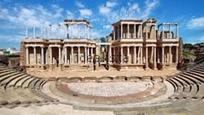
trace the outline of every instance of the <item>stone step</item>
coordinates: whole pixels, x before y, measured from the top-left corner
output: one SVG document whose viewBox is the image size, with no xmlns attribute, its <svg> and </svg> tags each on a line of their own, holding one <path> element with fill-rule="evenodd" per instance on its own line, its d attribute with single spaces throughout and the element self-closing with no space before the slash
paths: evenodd
<svg viewBox="0 0 204 115">
<path fill-rule="evenodd" d="M 198 86 L 195 81 L 190 81 L 192 80 L 185 77 L 179 76 L 177 77 L 183 80 L 187 83 L 188 81 L 188 85 L 190 90 L 189 89 L 189 94 L 186 94 L 190 96 L 195 96 L 197 93 L 199 88 L 199 84 Z"/>
<path fill-rule="evenodd" d="M 9 71 L 8 72 L 4 72 L 0 74 L 0 78 L 6 75 L 12 74 L 17 72 L 11 71 L 13 72 Z"/>
<path fill-rule="evenodd" d="M 196 79 L 201 83 L 204 83 L 204 80 L 200 77 L 194 74 L 190 73 L 183 73 L 183 74 L 188 76 L 191 77 L 195 78 Z"/>
<path fill-rule="evenodd" d="M 3 86 L 10 80 L 14 78 L 19 77 L 25 75 L 24 73 L 20 73 L 20 75 L 18 72 L 17 74 L 10 76 L 4 77 L 4 78 L 0 80 L 0 85 Z"/>
<path fill-rule="evenodd" d="M 14 77 L 12 79 L 12 76 L 10 80 L 9 78 L 6 82 L 5 80 L 5 84 L 4 89 L 8 88 L 6 87 L 11 83 L 9 82 L 15 81 L 17 81 L 15 80 L 23 77 L 26 77 L 28 75 L 24 74 L 23 75 Z"/>
<path fill-rule="evenodd" d="M 18 75 L 24 75 L 21 73 L 14 73 L 10 74 L 0 77 L 0 83 L 6 79 L 7 79 L 13 76 Z"/>
<path fill-rule="evenodd" d="M 17 87 L 15 88 L 20 87 L 21 87 L 22 83 L 28 79 L 32 78 L 29 76 L 25 77 L 23 79 L 23 77 L 16 81 L 14 85 L 14 87 Z"/>
<path fill-rule="evenodd" d="M 29 77 L 28 75 L 24 75 L 24 76 L 19 77 L 15 79 L 14 79 L 7 84 L 7 88 L 12 87 L 14 87 L 16 83 L 17 84 L 19 82 L 21 82 L 19 81 Z"/>
<path fill-rule="evenodd" d="M 35 89 L 35 84 L 40 81 L 40 79 L 36 77 L 35 79 L 31 80 L 28 84 L 28 88 Z"/>
<path fill-rule="evenodd" d="M 6 69 L 0 69 L 0 73 L 11 71 L 15 71 L 12 69 L 4 68 Z"/>
<path fill-rule="evenodd" d="M 30 77 L 30 78 L 25 79 L 20 83 L 20 87 L 23 88 L 28 88 L 28 86 L 29 82 L 33 80 L 34 79 L 36 79 L 34 77 Z M 19 87 L 18 85 L 17 87 Z"/>
</svg>

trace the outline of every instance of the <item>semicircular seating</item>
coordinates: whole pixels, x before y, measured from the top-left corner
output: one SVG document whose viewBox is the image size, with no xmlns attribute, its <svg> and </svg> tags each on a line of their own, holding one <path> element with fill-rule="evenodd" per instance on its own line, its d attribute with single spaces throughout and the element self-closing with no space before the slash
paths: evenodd
<svg viewBox="0 0 204 115">
<path fill-rule="evenodd" d="M 182 99 L 186 98 L 199 99 L 203 99 L 204 97 L 204 90 L 203 92 L 204 86 L 204 62 L 195 63 L 197 64 L 197 65 L 179 74 L 172 77 L 167 78 L 166 81 L 168 81 L 174 88 L 174 95 L 171 97 L 168 98 L 173 99 Z"/>
<path fill-rule="evenodd" d="M 22 104 L 49 104 L 46 102 L 56 102 L 57 100 L 48 96 L 49 95 L 44 94 L 41 90 L 45 84 L 49 80 L 36 77 L 30 75 L 13 69 L 6 66 L 2 64 L 0 64 L 0 105 L 11 106 L 11 105 L 16 106 Z"/>
</svg>

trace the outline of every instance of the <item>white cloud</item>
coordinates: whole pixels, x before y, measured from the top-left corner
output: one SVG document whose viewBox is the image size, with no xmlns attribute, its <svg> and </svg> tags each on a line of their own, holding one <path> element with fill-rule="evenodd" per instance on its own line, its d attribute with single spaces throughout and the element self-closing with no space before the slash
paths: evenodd
<svg viewBox="0 0 204 115">
<path fill-rule="evenodd" d="M 113 27 L 110 25 L 104 25 L 103 28 L 106 29 L 111 29 Z"/>
<path fill-rule="evenodd" d="M 202 17 L 194 18 L 190 20 L 187 24 L 188 28 L 192 29 L 199 28 L 203 28 L 204 26 L 204 16 Z"/>
<path fill-rule="evenodd" d="M 115 7 L 117 4 L 117 2 L 111 1 L 107 1 L 106 4 L 107 7 Z"/>
<path fill-rule="evenodd" d="M 85 5 L 78 1 L 77 0 L 76 5 L 77 7 L 81 8 L 85 8 Z"/>
<path fill-rule="evenodd" d="M 147 18 L 156 7 L 159 3 L 159 0 L 146 0 L 145 3 L 146 7 L 144 11 L 142 16 L 140 17 L 144 18 Z"/>
<path fill-rule="evenodd" d="M 68 10 L 67 12 L 66 10 L 66 16 L 68 17 L 65 17 L 70 19 L 75 17 L 74 13 Z"/>
<path fill-rule="evenodd" d="M 203 42 L 204 40 L 204 34 L 199 40 Z"/>
<path fill-rule="evenodd" d="M 103 15 L 107 15 L 111 12 L 111 8 L 104 6 L 100 6 L 99 8 L 99 12 Z"/>
<path fill-rule="evenodd" d="M 131 7 L 130 9 L 134 11 L 139 13 L 140 12 L 140 8 L 138 4 L 136 3 L 134 3 Z"/>
<path fill-rule="evenodd" d="M 80 14 L 82 17 L 85 16 L 91 16 L 92 14 L 92 10 L 88 9 L 84 8 L 86 9 L 81 9 L 79 10 Z"/>
<path fill-rule="evenodd" d="M 17 26 L 25 26 L 32 27 L 34 24 L 36 27 L 47 26 L 50 24 L 55 23 L 59 21 L 64 18 L 63 12 L 64 10 L 58 6 L 54 5 L 53 5 L 51 9 L 55 9 L 56 10 L 52 10 L 42 7 L 44 6 L 39 5 L 39 6 L 32 7 L 26 8 L 28 7 L 17 7 L 9 9 L 4 8 L 2 16 L 0 16 L 0 19 L 8 21 L 11 23 L 15 24 Z"/>
<path fill-rule="evenodd" d="M 103 15 L 108 15 L 111 11 L 112 13 L 112 9 L 117 5 L 117 2 L 113 1 L 107 1 L 106 3 L 100 6 L 99 7 L 99 13 L 101 13 Z"/>
<path fill-rule="evenodd" d="M 99 13 L 103 15 L 107 21 L 109 25 L 110 24 L 113 23 L 121 19 L 141 19 L 148 18 L 148 17 L 152 12 L 158 5 L 159 4 L 159 0 L 146 0 L 145 3 L 144 7 L 139 5 L 138 3 L 134 2 L 133 3 L 129 2 L 128 1 L 127 6 L 123 5 L 123 7 L 120 7 L 116 9 L 115 7 L 115 9 L 113 8 L 107 7 L 107 5 L 99 6 Z"/>
</svg>

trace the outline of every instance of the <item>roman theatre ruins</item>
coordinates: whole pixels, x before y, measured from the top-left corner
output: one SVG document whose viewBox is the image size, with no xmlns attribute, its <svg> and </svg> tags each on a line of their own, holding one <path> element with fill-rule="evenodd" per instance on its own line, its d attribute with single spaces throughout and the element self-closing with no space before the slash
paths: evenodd
<svg viewBox="0 0 204 115">
<path fill-rule="evenodd" d="M 144 115 L 173 114 L 184 115 L 201 114 L 204 112 L 203 108 L 204 96 L 204 58 L 197 60 L 194 65 L 183 71 L 177 70 L 178 64 L 181 64 L 182 54 L 182 41 L 179 36 L 179 28 L 177 23 L 165 23 L 157 24 L 157 20 L 153 19 L 145 20 L 120 20 L 112 25 L 113 29 L 111 33 L 106 37 L 107 41 L 98 41 L 92 38 L 91 33 L 92 26 L 88 20 L 64 20 L 64 24 L 58 27 L 64 31 L 63 37 L 56 38 L 52 38 L 49 32 L 42 37 L 34 33 L 38 30 L 33 27 L 33 37 L 29 36 L 28 31 L 25 38 L 21 43 L 21 56 L 20 61 L 21 71 L 10 68 L 3 64 L 0 65 L 0 83 L 1 87 L 0 100 L 0 112 L 7 114 L 14 114 L 17 112 L 20 114 L 60 114 L 91 115 Z M 50 26 L 49 30 L 52 30 L 52 26 Z M 72 29 L 76 27 L 81 29 Z"/>
</svg>

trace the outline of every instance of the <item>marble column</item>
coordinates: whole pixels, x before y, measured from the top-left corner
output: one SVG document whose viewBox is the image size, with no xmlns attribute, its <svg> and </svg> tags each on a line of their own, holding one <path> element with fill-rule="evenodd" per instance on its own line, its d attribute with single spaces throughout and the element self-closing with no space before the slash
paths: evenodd
<svg viewBox="0 0 204 115">
<path fill-rule="evenodd" d="M 34 51 L 34 62 L 35 66 L 37 64 L 37 60 L 36 56 L 37 58 L 36 51 L 36 46 L 33 47 Z"/>
<path fill-rule="evenodd" d="M 44 65 L 44 47 L 41 47 L 41 65 Z"/>
<path fill-rule="evenodd" d="M 172 49 L 171 51 L 172 47 L 170 45 L 169 47 L 169 64 L 173 63 L 172 62 Z"/>
<path fill-rule="evenodd" d="M 64 47 L 65 51 L 65 64 L 67 64 L 67 59 L 68 61 L 67 57 L 67 53 L 68 55 L 67 50 L 67 46 Z"/>
<path fill-rule="evenodd" d="M 75 63 L 74 62 L 74 47 L 73 46 L 69 47 L 71 48 L 71 52 L 70 59 L 71 64 Z"/>
<path fill-rule="evenodd" d="M 178 46 L 176 46 L 176 54 L 175 55 L 176 57 L 175 58 L 177 59 L 175 60 L 177 65 L 178 61 Z"/>
<path fill-rule="evenodd" d="M 87 64 L 87 48 L 88 47 L 84 46 L 84 63 Z"/>
<path fill-rule="evenodd" d="M 169 23 L 169 40 L 171 37 L 171 25 Z"/>
<path fill-rule="evenodd" d="M 112 49 L 110 44 L 109 47 L 109 53 L 108 58 L 109 64 L 112 60 Z"/>
<path fill-rule="evenodd" d="M 133 60 L 134 58 L 133 64 L 136 64 L 137 62 L 137 55 L 136 46 L 132 47 L 134 48 L 134 52 L 133 55 L 134 53 Z"/>
<path fill-rule="evenodd" d="M 164 57 L 165 58 L 164 52 L 165 48 L 166 47 L 162 46 L 162 65 L 164 65 L 164 59 L 165 61 Z"/>
<path fill-rule="evenodd" d="M 121 58 L 120 62 L 121 60 L 121 64 L 123 64 L 123 46 L 121 46 L 120 48 L 121 52 L 120 50 L 121 54 L 120 58 L 121 56 Z M 118 49 L 119 51 L 119 48 Z"/>
<path fill-rule="evenodd" d="M 136 24 L 134 24 L 134 38 L 137 38 L 136 29 Z"/>
<path fill-rule="evenodd" d="M 50 59 L 50 64 L 52 64 L 52 47 L 49 47 L 49 51 Z"/>
<path fill-rule="evenodd" d="M 78 48 L 78 53 L 77 51 L 78 55 L 77 53 L 78 59 L 78 63 L 80 63 L 80 46 L 76 47 Z"/>
<path fill-rule="evenodd" d="M 131 47 L 127 46 L 127 54 L 128 62 L 126 63 L 130 64 L 130 48 Z"/>
<path fill-rule="evenodd" d="M 29 65 L 29 49 L 30 48 L 26 47 L 26 65 Z"/>
<path fill-rule="evenodd" d="M 113 47 L 113 53 L 112 57 L 113 63 L 115 63 L 116 55 L 115 51 L 115 47 Z"/>
<path fill-rule="evenodd" d="M 157 67 L 157 61 L 156 58 L 157 60 L 156 56 L 157 54 L 156 47 L 154 47 L 154 69 L 158 68 Z"/>
<path fill-rule="evenodd" d="M 58 54 L 59 60 L 59 64 L 62 64 L 61 51 L 61 47 L 58 47 Z"/>
<path fill-rule="evenodd" d="M 143 47 L 141 45 L 140 50 L 140 64 L 143 64 Z"/>
<path fill-rule="evenodd" d="M 127 38 L 130 38 L 129 25 L 128 23 L 127 26 Z"/>
<path fill-rule="evenodd" d="M 87 47 L 87 51 L 88 59 L 87 58 L 89 64 L 90 53 L 89 52 L 90 50 L 89 49 L 91 48 Z"/>
<path fill-rule="evenodd" d="M 91 62 L 93 65 L 93 47 L 89 48 L 91 49 Z"/>
<path fill-rule="evenodd" d="M 140 37 L 142 40 L 143 36 L 142 24 L 140 26 L 140 31 L 141 37 Z"/>
<path fill-rule="evenodd" d="M 146 55 L 146 60 L 145 58 L 146 62 L 145 65 L 146 63 L 146 68 L 148 68 L 148 62 L 149 64 L 148 57 L 148 47 L 146 45 L 146 53 L 145 51 Z"/>
<path fill-rule="evenodd" d="M 121 24 L 121 39 L 123 39 L 123 24 Z"/>
<path fill-rule="evenodd" d="M 120 32 L 119 34 L 120 29 L 118 25 L 117 30 L 117 39 L 120 39 L 120 34 L 119 36 Z"/>
<path fill-rule="evenodd" d="M 162 38 L 164 38 L 164 25 L 162 25 Z"/>
</svg>

